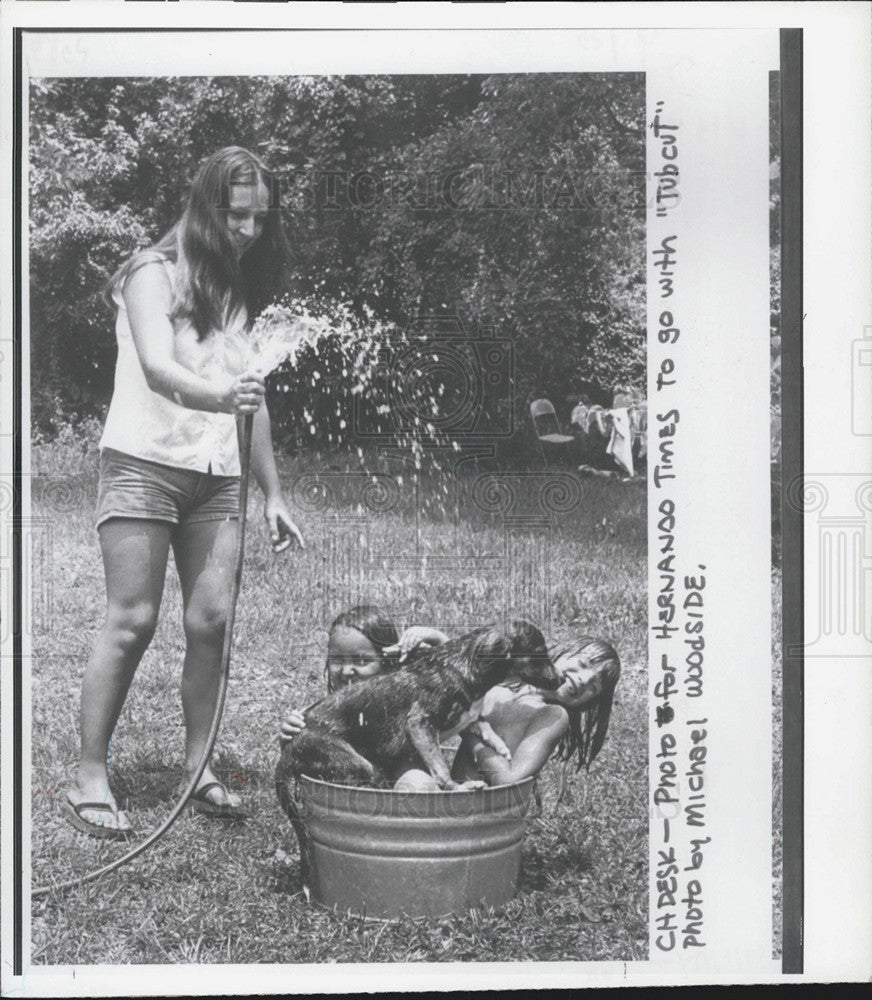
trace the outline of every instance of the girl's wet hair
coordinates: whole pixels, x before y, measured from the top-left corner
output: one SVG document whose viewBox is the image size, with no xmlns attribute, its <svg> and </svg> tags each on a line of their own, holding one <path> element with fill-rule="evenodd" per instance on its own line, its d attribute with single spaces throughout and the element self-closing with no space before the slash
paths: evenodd
<svg viewBox="0 0 872 1000">
<path fill-rule="evenodd" d="M 589 768 L 603 746 L 607 733 L 616 685 L 620 676 L 621 666 L 617 652 L 610 644 L 600 639 L 585 636 L 552 650 L 552 657 L 555 662 L 560 656 L 578 656 L 588 668 L 595 668 L 602 673 L 602 688 L 600 694 L 590 705 L 568 709 L 569 729 L 558 746 L 557 755 L 560 759 L 568 761 L 576 757 L 576 769 Z"/>
<path fill-rule="evenodd" d="M 201 162 L 193 179 L 182 216 L 158 242 L 125 262 L 106 284 L 104 292 L 107 301 L 120 294 L 124 281 L 143 265 L 163 258 L 176 264 L 176 281 L 171 319 L 186 318 L 191 322 L 201 340 L 213 329 L 221 329 L 232 314 L 244 305 L 250 321 L 286 287 L 289 252 L 280 217 L 278 180 L 257 155 L 241 147 L 231 146 L 219 150 Z M 268 208 L 261 235 L 239 261 L 225 222 L 233 187 L 263 184 L 269 195 Z"/>
<path fill-rule="evenodd" d="M 399 640 L 399 633 L 394 623 L 381 608 L 371 605 L 359 605 L 339 614 L 330 625 L 330 634 L 338 627 L 353 628 L 360 632 L 374 647 L 378 653 L 382 672 L 389 673 L 399 668 L 399 655 L 384 655 L 384 649 L 397 644 Z M 325 667 L 328 691 L 332 693 L 333 689 L 330 679 L 329 663 Z"/>
</svg>

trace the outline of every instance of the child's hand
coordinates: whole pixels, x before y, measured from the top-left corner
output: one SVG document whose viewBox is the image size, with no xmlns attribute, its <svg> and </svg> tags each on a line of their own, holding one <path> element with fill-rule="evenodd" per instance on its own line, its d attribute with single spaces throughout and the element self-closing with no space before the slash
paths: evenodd
<svg viewBox="0 0 872 1000">
<path fill-rule="evenodd" d="M 511 752 L 508 747 L 502 739 L 493 729 L 487 721 L 481 719 L 468 726 L 466 732 L 470 732 L 478 737 L 482 744 L 491 748 L 500 756 L 504 758 L 507 762 L 511 762 L 512 758 Z"/>
<path fill-rule="evenodd" d="M 290 741 L 304 729 L 306 725 L 303 712 L 295 709 L 291 711 L 282 724 L 280 735 L 280 742 L 284 744 Z"/>
<path fill-rule="evenodd" d="M 448 639 L 446 635 L 437 629 L 417 626 L 405 629 L 397 644 L 384 648 L 383 653 L 387 655 L 399 654 L 399 662 L 402 663 L 419 647 L 429 648 L 443 643 Z"/>
<path fill-rule="evenodd" d="M 472 779 L 458 783 L 451 780 L 450 784 L 445 786 L 445 790 L 475 790 L 484 789 L 488 787 L 487 781 Z"/>
</svg>

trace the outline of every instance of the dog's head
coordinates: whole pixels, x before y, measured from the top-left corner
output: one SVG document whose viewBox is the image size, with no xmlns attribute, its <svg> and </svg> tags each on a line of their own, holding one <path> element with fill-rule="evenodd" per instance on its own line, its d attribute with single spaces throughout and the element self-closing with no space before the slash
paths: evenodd
<svg viewBox="0 0 872 1000">
<path fill-rule="evenodd" d="M 513 619 L 495 625 L 481 633 L 478 638 L 478 655 L 489 659 L 502 667 L 503 679 L 513 674 L 535 687 L 553 691 L 560 686 L 562 679 L 557 673 L 548 652 L 547 646 L 540 630 L 530 623 L 521 619 Z"/>
</svg>

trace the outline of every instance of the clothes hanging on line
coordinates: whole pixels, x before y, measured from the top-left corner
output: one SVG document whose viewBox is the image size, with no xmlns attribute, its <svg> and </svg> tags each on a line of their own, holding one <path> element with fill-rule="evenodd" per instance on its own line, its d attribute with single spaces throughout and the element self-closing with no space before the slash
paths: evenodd
<svg viewBox="0 0 872 1000">
<path fill-rule="evenodd" d="M 627 471 L 629 476 L 634 476 L 632 449 L 632 436 L 630 418 L 628 408 L 620 408 L 610 411 L 612 427 L 612 432 L 606 452 L 613 457 L 617 464 Z"/>
</svg>

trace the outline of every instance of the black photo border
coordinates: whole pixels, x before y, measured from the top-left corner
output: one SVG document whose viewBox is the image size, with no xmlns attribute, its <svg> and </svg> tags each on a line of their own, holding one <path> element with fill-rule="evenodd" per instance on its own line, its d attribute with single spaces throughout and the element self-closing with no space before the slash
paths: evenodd
<svg viewBox="0 0 872 1000">
<path fill-rule="evenodd" d="M 782 973 L 794 974 L 803 973 L 804 839 L 803 798 L 804 687 L 803 622 L 804 583 L 803 516 L 800 506 L 788 502 L 789 490 L 782 488 L 781 504 L 783 617 L 782 622 L 782 703 L 783 707 L 782 760 L 783 819 L 782 824 Z M 782 411 L 782 485 L 803 481 L 803 399 L 802 274 L 803 270 L 802 167 L 802 29 L 780 29 L 781 148 L 781 263 Z"/>
</svg>

